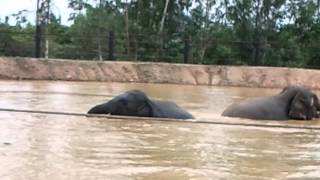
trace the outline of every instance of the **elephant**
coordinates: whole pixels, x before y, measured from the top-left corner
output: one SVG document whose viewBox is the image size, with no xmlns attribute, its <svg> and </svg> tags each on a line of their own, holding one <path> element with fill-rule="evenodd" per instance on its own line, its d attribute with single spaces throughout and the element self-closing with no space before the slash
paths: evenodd
<svg viewBox="0 0 320 180">
<path fill-rule="evenodd" d="M 191 119 L 195 118 L 188 112 L 177 106 L 175 103 L 167 101 L 153 100 L 148 97 L 145 93 L 139 90 L 130 90 L 115 97 L 109 101 L 105 103 L 100 104 L 93 107 L 86 113 L 91 114 L 106 114 L 127 116 L 150 117 L 164 118 L 185 119 Z"/>
<path fill-rule="evenodd" d="M 260 97 L 247 100 L 237 103 L 233 104 L 226 108 L 222 114 L 222 116 L 243 118 L 261 120 L 287 120 L 291 119 L 298 120 L 310 120 L 314 118 L 319 118 L 320 105 L 317 95 L 313 93 L 310 89 L 302 86 L 291 85 L 286 87 L 278 94 L 273 96 L 265 97 Z"/>
</svg>

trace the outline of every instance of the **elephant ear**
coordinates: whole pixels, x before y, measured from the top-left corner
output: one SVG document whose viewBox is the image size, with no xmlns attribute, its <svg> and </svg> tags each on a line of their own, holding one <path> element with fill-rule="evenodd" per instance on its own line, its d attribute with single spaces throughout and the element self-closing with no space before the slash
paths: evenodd
<svg viewBox="0 0 320 180">
<path fill-rule="evenodd" d="M 148 100 L 147 102 L 151 109 L 152 115 L 152 117 L 164 117 L 164 113 L 162 109 L 161 109 L 157 103 L 149 99 Z"/>
<path fill-rule="evenodd" d="M 293 98 L 290 105 L 289 110 L 289 114 L 288 112 L 289 118 L 293 119 L 304 120 L 310 119 L 306 114 L 308 110 L 305 103 L 305 100 L 301 92 L 298 92 Z"/>
</svg>

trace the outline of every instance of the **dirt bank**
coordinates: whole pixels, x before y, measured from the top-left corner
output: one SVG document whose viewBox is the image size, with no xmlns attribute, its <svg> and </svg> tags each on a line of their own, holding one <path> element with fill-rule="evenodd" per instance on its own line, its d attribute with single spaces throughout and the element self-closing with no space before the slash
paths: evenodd
<svg viewBox="0 0 320 180">
<path fill-rule="evenodd" d="M 62 60 L 52 59 L 48 60 L 28 58 L 16 58 L 0 57 L 0 79 L 39 80 L 59 80 L 84 81 L 128 82 L 163 83 L 202 85 L 231 86 L 262 87 L 280 88 L 290 84 L 296 84 L 305 85 L 315 89 L 320 89 L 320 70 L 311 70 L 292 68 L 256 67 L 234 66 L 216 66 L 175 64 L 161 63 L 128 62 L 110 61 L 99 62 L 95 61 L 82 61 Z"/>
</svg>

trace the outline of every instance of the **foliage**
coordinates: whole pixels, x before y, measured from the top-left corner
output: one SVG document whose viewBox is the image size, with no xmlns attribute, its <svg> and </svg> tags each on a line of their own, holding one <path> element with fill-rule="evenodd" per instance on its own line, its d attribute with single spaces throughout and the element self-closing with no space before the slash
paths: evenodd
<svg viewBox="0 0 320 180">
<path fill-rule="evenodd" d="M 69 0 L 69 7 L 74 10 L 70 15 L 70 20 L 74 23 L 70 26 L 61 25 L 60 19 L 52 15 L 49 27 L 49 57 L 54 58 L 79 59 L 108 59 L 109 48 L 109 33 L 113 31 L 115 35 L 114 44 L 114 52 L 117 60 L 159 61 L 180 63 L 184 62 L 184 53 L 188 54 L 188 62 L 198 64 L 243 65 L 304 67 L 320 68 L 320 1 L 308 0 L 223 0 L 169 0 L 165 1 L 149 0 Z M 34 56 L 34 38 L 35 28 L 24 16 L 26 10 L 22 10 L 12 16 L 0 20 L 0 55 L 9 56 Z M 9 18 L 16 19 L 16 24 L 12 26 L 7 23 Z M 188 46 L 189 52 L 184 52 L 187 39 L 189 43 Z M 164 19 L 163 29 L 161 29 L 161 19 Z M 169 7 L 164 11 L 167 2 Z"/>
</svg>

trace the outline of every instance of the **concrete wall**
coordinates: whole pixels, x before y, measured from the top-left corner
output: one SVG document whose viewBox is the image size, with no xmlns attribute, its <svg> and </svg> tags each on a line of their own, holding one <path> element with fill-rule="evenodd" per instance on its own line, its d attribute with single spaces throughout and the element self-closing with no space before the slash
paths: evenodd
<svg viewBox="0 0 320 180">
<path fill-rule="evenodd" d="M 306 85 L 314 89 L 320 89 L 320 70 L 311 70 L 292 68 L 258 67 L 235 66 L 193 65 L 158 63 L 130 62 L 108 61 L 101 62 L 95 61 L 82 61 L 62 60 L 52 59 L 48 60 L 28 58 L 16 58 L 0 57 L 0 79 L 56 80 L 85 81 L 127 82 L 160 83 L 171 83 L 180 84 L 203 85 L 228 86 L 262 87 L 279 88 L 292 84 Z"/>
</svg>

